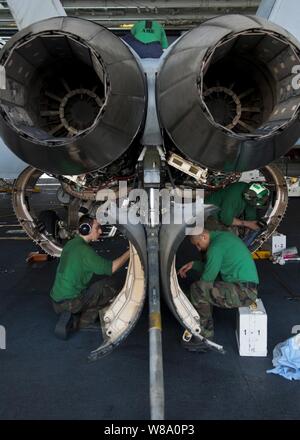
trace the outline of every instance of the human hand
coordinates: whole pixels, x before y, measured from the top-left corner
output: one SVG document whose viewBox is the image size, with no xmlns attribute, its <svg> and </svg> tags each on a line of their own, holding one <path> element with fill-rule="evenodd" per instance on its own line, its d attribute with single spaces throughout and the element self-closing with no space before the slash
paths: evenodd
<svg viewBox="0 0 300 440">
<path fill-rule="evenodd" d="M 248 229 L 253 230 L 255 231 L 260 229 L 260 227 L 258 225 L 257 221 L 244 221 L 244 224 Z"/>
<path fill-rule="evenodd" d="M 187 275 L 186 275 L 188 271 L 192 269 L 193 265 L 193 261 L 192 261 L 188 263 L 187 263 L 183 266 L 181 267 L 177 273 L 182 278 L 186 278 Z"/>
</svg>

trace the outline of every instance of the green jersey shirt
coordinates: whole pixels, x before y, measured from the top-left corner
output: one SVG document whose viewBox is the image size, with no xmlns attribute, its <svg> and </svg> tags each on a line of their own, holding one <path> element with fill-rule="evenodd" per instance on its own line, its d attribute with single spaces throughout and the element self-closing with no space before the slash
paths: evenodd
<svg viewBox="0 0 300 440">
<path fill-rule="evenodd" d="M 156 42 L 160 42 L 163 49 L 166 49 L 168 46 L 168 41 L 163 27 L 157 21 L 152 21 L 152 25 L 150 28 L 146 28 L 146 20 L 138 21 L 131 30 L 132 35 L 141 42 L 145 44 Z"/>
<path fill-rule="evenodd" d="M 73 299 L 79 296 L 83 289 L 87 287 L 93 275 L 93 274 L 104 275 L 112 275 L 112 261 L 104 259 L 103 257 L 97 255 L 90 245 L 80 236 L 78 235 L 67 243 L 63 249 L 57 270 L 54 285 L 50 294 L 51 298 L 56 302 Z"/>
<path fill-rule="evenodd" d="M 238 282 L 252 282 L 258 284 L 259 280 L 255 263 L 250 252 L 242 240 L 231 232 L 223 231 L 210 231 L 210 243 L 206 255 L 206 263 L 200 279 L 207 282 L 214 282 L 217 276 L 220 274 L 222 281 L 231 283 Z M 193 269 L 198 270 L 202 269 L 202 262 L 195 261 L 193 265 Z"/>
<path fill-rule="evenodd" d="M 249 184 L 244 182 L 237 182 L 223 189 L 217 191 L 211 194 L 205 198 L 205 203 L 215 205 L 220 208 L 219 212 L 214 215 L 219 219 L 219 221 L 225 225 L 228 226 L 232 225 L 233 219 L 239 217 L 243 212 L 246 220 L 256 220 L 256 208 L 249 205 L 243 196 L 244 192 L 249 188 Z"/>
</svg>

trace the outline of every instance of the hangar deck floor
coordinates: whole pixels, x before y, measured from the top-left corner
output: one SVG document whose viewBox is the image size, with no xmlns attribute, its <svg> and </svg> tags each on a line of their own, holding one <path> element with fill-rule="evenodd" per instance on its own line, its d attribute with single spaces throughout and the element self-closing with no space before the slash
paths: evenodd
<svg viewBox="0 0 300 440">
<path fill-rule="evenodd" d="M 57 262 L 38 263 L 30 266 L 24 262 L 29 251 L 36 250 L 34 244 L 27 240 L 0 240 L 0 324 L 7 328 L 7 350 L 0 350 L 0 419 L 95 419 L 120 420 L 149 419 L 147 310 L 145 310 L 135 329 L 123 344 L 110 355 L 95 363 L 86 363 L 87 353 L 99 345 L 98 334 L 81 331 L 66 341 L 57 340 L 53 334 L 56 318 L 49 300 L 49 291 L 53 281 Z M 287 286 L 299 295 L 299 264 L 290 264 L 283 267 L 262 261 L 257 264 L 261 280 L 260 293 L 268 313 L 269 325 L 268 347 L 269 353 L 267 358 L 239 358 L 234 332 L 236 311 L 215 310 L 216 340 L 224 345 L 227 351 L 225 356 L 215 353 L 201 355 L 184 351 L 179 344 L 182 329 L 165 305 L 162 305 L 166 420 L 228 419 L 300 419 L 300 383 L 288 381 L 278 376 L 266 374 L 266 370 L 271 368 L 272 350 L 275 345 L 291 336 L 291 327 L 300 323 L 300 300 L 288 300 L 290 294 L 279 283 L 274 273 L 278 275 Z M 300 245 L 300 199 L 290 201 L 287 215 L 279 231 L 288 234 L 288 245 Z M 8 196 L 0 196 L 0 225 L 16 223 L 11 214 Z M 0 236 L 9 236 L 1 227 Z"/>
</svg>

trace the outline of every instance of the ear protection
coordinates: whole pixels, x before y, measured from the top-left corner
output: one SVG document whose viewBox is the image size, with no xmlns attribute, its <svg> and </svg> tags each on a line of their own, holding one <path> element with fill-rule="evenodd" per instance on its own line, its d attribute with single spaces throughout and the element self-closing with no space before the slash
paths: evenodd
<svg viewBox="0 0 300 440">
<path fill-rule="evenodd" d="M 257 196 L 261 195 L 261 194 L 266 192 L 267 189 L 266 188 L 264 185 L 257 183 L 252 184 L 249 188 L 249 190 L 254 191 L 254 192 Z"/>
<path fill-rule="evenodd" d="M 269 189 L 264 186 L 263 184 L 257 183 L 253 183 L 244 194 L 244 197 L 251 205 L 256 206 L 264 206 L 268 199 L 270 195 L 270 193 Z"/>
<path fill-rule="evenodd" d="M 80 235 L 86 236 L 90 234 L 92 229 L 91 225 L 88 223 L 82 223 L 79 227 L 79 231 Z"/>
</svg>

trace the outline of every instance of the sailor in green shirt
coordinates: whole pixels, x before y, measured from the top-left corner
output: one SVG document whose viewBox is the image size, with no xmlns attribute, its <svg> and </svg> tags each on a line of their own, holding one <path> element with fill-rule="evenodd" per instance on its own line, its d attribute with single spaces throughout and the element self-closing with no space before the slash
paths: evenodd
<svg viewBox="0 0 300 440">
<path fill-rule="evenodd" d="M 206 259 L 205 263 L 198 261 L 190 262 L 184 265 L 178 272 L 181 277 L 186 278 L 188 270 L 194 269 L 199 272 L 200 280 L 195 282 L 191 285 L 190 294 L 191 301 L 200 316 L 201 335 L 208 339 L 212 339 L 214 335 L 213 321 L 212 316 L 212 306 L 216 306 L 224 308 L 237 308 L 243 306 L 248 306 L 256 300 L 257 296 L 257 288 L 259 281 L 256 267 L 251 254 L 241 239 L 234 234 L 228 231 L 211 231 L 205 230 L 199 235 L 191 236 L 191 241 L 200 252 L 206 251 Z M 189 342 L 183 342 L 186 349 L 193 351 L 204 351 L 206 345 L 194 338 Z"/>
<path fill-rule="evenodd" d="M 219 212 L 214 216 L 210 216 L 207 220 L 205 227 L 210 230 L 225 230 L 232 226 L 242 226 L 252 230 L 259 230 L 259 226 L 257 222 L 257 208 L 265 205 L 269 199 L 270 193 L 266 186 L 260 183 L 254 183 L 236 182 L 225 188 L 217 191 L 205 197 L 205 203 L 215 205 L 220 208 Z M 240 215 L 244 217 L 244 219 L 239 219 Z"/>
<path fill-rule="evenodd" d="M 55 334 L 59 337 L 66 339 L 69 331 L 75 324 L 73 315 L 76 315 L 79 319 L 75 326 L 79 328 L 84 328 L 88 327 L 95 322 L 98 316 L 99 310 L 103 306 L 117 294 L 117 289 L 114 280 L 110 278 L 98 281 L 90 285 L 93 275 L 105 275 L 109 277 L 126 263 L 129 257 L 129 250 L 113 261 L 108 260 L 96 254 L 90 245 L 91 241 L 96 241 L 102 233 L 101 227 L 97 220 L 85 215 L 80 218 L 79 234 L 64 246 L 56 274 L 55 281 L 50 294 L 55 312 L 61 315 L 56 327 Z"/>
<path fill-rule="evenodd" d="M 166 34 L 164 29 L 162 25 L 156 21 L 150 20 L 141 20 L 136 23 L 128 34 L 123 37 L 123 40 L 130 45 L 139 56 L 141 58 L 159 58 L 162 54 L 164 49 L 168 48 L 168 42 Z"/>
<path fill-rule="evenodd" d="M 156 21 L 143 20 L 136 23 L 131 30 L 131 33 L 136 39 L 145 44 L 156 42 L 160 43 L 162 48 L 165 49 L 168 47 L 168 41 L 164 29 L 162 25 Z"/>
</svg>

